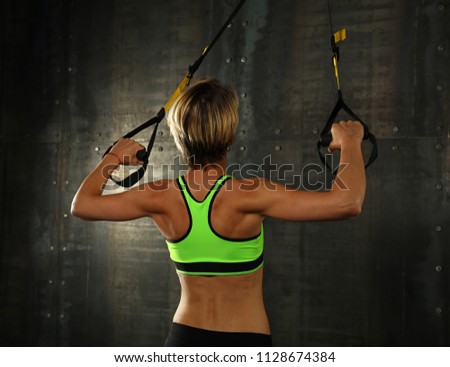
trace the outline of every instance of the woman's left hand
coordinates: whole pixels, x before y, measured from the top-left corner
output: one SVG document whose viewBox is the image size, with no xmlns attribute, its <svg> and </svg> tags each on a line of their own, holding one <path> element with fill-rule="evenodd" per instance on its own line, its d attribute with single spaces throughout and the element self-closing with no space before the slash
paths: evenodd
<svg viewBox="0 0 450 367">
<path fill-rule="evenodd" d="M 110 152 L 114 155 L 117 156 L 120 161 L 120 164 L 125 165 L 141 165 L 144 163 L 136 157 L 136 153 L 141 150 L 145 150 L 144 146 L 132 139 L 124 138 L 120 138 L 112 148 Z"/>
</svg>

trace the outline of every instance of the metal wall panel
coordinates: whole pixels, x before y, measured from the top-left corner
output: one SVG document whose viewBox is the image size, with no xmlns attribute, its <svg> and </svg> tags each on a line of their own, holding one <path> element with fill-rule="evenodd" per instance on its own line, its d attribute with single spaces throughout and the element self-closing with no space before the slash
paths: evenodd
<svg viewBox="0 0 450 367">
<path fill-rule="evenodd" d="M 156 113 L 234 7 L 236 1 L 168 0 L 163 2 L 133 1 L 10 1 L 0 4 L 2 51 L 1 55 L 0 196 L 0 345 L 113 346 L 157 346 L 163 343 L 179 298 L 179 284 L 163 240 L 154 225 L 145 219 L 126 223 L 84 222 L 70 216 L 70 203 L 79 184 L 112 141 Z M 289 223 L 268 219 L 266 225 L 265 297 L 276 346 L 450 346 L 449 296 L 450 162 L 449 142 L 450 130 L 449 96 L 450 2 L 446 0 L 398 1 L 332 0 L 333 26 L 348 28 L 348 38 L 342 45 L 340 68 L 345 100 L 370 126 L 379 139 L 379 158 L 368 171 L 368 192 L 362 215 L 347 222 Z M 329 185 L 331 175 L 322 169 L 314 146 L 336 98 L 329 46 L 329 27 L 326 1 L 249 0 L 196 74 L 209 75 L 236 86 L 240 97 L 240 123 L 237 140 L 230 152 L 229 162 L 236 175 L 258 174 L 305 188 Z M 176 176 L 184 170 L 165 124 L 161 125 L 146 180 Z M 137 139 L 144 143 L 148 136 L 142 133 Z"/>
</svg>

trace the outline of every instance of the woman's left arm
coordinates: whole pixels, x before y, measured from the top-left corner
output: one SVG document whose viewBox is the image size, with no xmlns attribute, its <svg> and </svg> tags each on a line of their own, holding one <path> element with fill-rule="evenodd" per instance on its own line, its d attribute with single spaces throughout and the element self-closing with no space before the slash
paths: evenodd
<svg viewBox="0 0 450 367">
<path fill-rule="evenodd" d="M 119 165 L 135 165 L 143 163 L 136 158 L 136 152 L 144 148 L 142 145 L 130 139 L 120 139 L 113 147 L 108 155 L 106 155 L 92 172 L 85 179 L 76 193 L 72 203 L 71 214 L 85 220 L 104 220 L 119 221 L 136 219 L 142 217 L 149 216 L 149 211 L 145 204 L 146 200 L 142 200 L 142 195 L 146 191 L 144 185 L 119 194 L 103 195 L 104 188 L 112 173 Z"/>
</svg>

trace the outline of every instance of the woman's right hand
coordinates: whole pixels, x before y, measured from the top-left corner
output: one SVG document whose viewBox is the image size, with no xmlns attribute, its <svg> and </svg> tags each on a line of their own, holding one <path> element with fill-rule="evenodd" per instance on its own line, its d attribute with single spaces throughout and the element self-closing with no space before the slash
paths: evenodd
<svg viewBox="0 0 450 367">
<path fill-rule="evenodd" d="M 362 142 L 364 135 L 364 129 L 362 125 L 359 121 L 352 121 L 341 121 L 338 123 L 334 123 L 331 129 L 332 136 L 333 138 L 328 148 L 330 152 L 337 150 L 341 150 L 343 145 L 347 144 L 350 142 L 358 142 L 359 144 Z"/>
<path fill-rule="evenodd" d="M 111 153 L 116 156 L 120 159 L 120 164 L 125 165 L 141 165 L 144 163 L 135 156 L 137 152 L 143 149 L 145 150 L 144 146 L 136 142 L 135 140 L 126 138 L 120 138 L 112 148 L 110 152 Z"/>
</svg>

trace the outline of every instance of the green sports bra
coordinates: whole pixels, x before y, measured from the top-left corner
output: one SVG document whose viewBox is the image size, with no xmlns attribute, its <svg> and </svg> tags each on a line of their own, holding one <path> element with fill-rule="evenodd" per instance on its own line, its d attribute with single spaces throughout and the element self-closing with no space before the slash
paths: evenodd
<svg viewBox="0 0 450 367">
<path fill-rule="evenodd" d="M 180 240 L 172 241 L 166 240 L 170 255 L 178 272 L 182 274 L 193 275 L 223 276 L 240 275 L 252 273 L 259 269 L 263 264 L 264 230 L 261 224 L 261 231 L 258 236 L 242 239 L 232 239 L 221 236 L 211 226 L 211 209 L 216 196 L 223 185 L 232 176 L 224 176 L 218 179 L 203 201 L 197 201 L 191 193 L 183 177 L 179 177 L 177 181 L 188 211 L 190 223 L 187 233 Z"/>
</svg>

